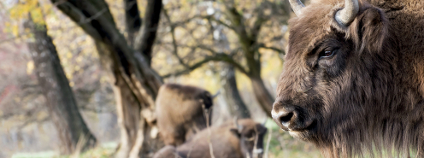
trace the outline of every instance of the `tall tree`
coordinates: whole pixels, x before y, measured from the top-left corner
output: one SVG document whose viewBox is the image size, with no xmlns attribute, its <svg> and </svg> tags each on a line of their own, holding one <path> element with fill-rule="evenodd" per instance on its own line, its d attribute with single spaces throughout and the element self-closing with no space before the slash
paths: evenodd
<svg viewBox="0 0 424 158">
<path fill-rule="evenodd" d="M 121 140 L 119 149 L 116 155 L 118 157 L 149 157 L 149 153 L 156 151 L 163 144 L 155 137 L 150 137 L 150 133 L 154 133 L 155 129 L 153 122 L 154 101 L 158 91 L 163 82 L 160 76 L 150 67 L 153 42 L 155 38 L 160 12 L 162 8 L 162 0 L 148 0 L 146 7 L 145 19 L 141 27 L 137 20 L 141 22 L 141 18 L 136 13 L 137 6 L 137 1 L 125 0 L 128 37 L 127 40 L 122 33 L 118 31 L 116 24 L 111 14 L 107 3 L 103 0 L 80 1 L 76 0 L 63 1 L 59 0 L 51 0 L 58 8 L 75 22 L 89 35 L 95 40 L 103 67 L 108 71 L 113 81 L 115 97 L 117 104 L 118 120 L 121 130 Z"/>
<path fill-rule="evenodd" d="M 207 9 L 212 14 L 205 15 L 200 13 L 185 20 L 169 24 L 171 26 L 171 34 L 175 34 L 172 31 L 178 27 L 185 28 L 187 27 L 183 24 L 200 19 L 207 21 L 208 27 L 213 27 L 216 23 L 223 27 L 225 32 L 235 35 L 236 41 L 232 44 L 232 48 L 228 50 L 218 50 L 221 48 L 207 43 L 210 41 L 202 41 L 202 38 L 191 40 L 180 40 L 176 41 L 174 37 L 171 44 L 175 47 L 196 49 L 198 54 L 204 54 L 202 60 L 185 60 L 179 57 L 178 53 L 173 52 L 185 69 L 181 71 L 174 71 L 162 76 L 167 77 L 180 75 L 188 73 L 193 70 L 200 67 L 204 64 L 212 61 L 221 61 L 233 66 L 237 70 L 249 78 L 256 100 L 267 115 L 271 116 L 272 105 L 274 101 L 274 98 L 266 87 L 261 75 L 262 63 L 260 49 L 269 49 L 281 54 L 285 54 L 284 50 L 273 46 L 268 46 L 260 39 L 262 27 L 268 22 L 272 21 L 276 17 L 280 17 L 277 19 L 281 24 L 285 23 L 289 16 L 286 3 L 279 4 L 277 1 L 264 0 L 259 2 L 255 1 L 249 1 L 252 3 L 245 3 L 245 1 L 238 1 L 240 2 L 219 0 L 209 3 L 214 3 L 222 9 L 215 11 Z M 195 30 L 186 30 L 194 36 Z M 248 13 L 244 10 L 251 10 L 251 13 Z M 248 9 L 239 6 L 248 6 Z M 222 14 L 222 16 L 216 16 L 216 14 Z M 271 39 L 274 38 L 271 33 Z M 274 39 L 282 39 L 280 37 Z"/>
<path fill-rule="evenodd" d="M 251 118 L 250 113 L 240 94 L 238 89 L 237 84 L 234 66 L 228 63 L 222 62 L 221 80 L 223 89 L 223 95 L 230 113 L 232 116 L 236 116 L 239 118 Z M 215 47 L 217 47 L 220 52 L 226 52 L 230 51 L 230 44 L 226 35 L 223 31 L 224 26 L 218 23 L 211 23 L 211 28 L 213 32 L 213 39 Z M 212 9 L 215 13 L 220 11 L 220 9 L 213 6 L 212 3 L 208 3 L 208 9 Z M 218 19 L 221 15 L 220 13 L 216 13 L 211 16 Z M 172 22 L 169 20 L 170 24 Z"/>
<path fill-rule="evenodd" d="M 34 63 L 38 83 L 42 89 L 42 92 L 46 99 L 46 106 L 59 136 L 61 153 L 66 154 L 70 154 L 77 150 L 77 145 L 82 143 L 81 149 L 85 150 L 96 145 L 96 139 L 87 126 L 80 113 L 72 90 L 60 62 L 55 46 L 52 41 L 51 37 L 47 33 L 47 29 L 44 24 L 36 23 L 32 20 L 31 15 L 25 24 L 25 28 L 29 29 L 32 34 L 32 38 L 28 40 L 28 44 Z"/>
<path fill-rule="evenodd" d="M 229 109 L 230 113 L 232 116 L 236 116 L 239 118 L 251 118 L 250 113 L 246 105 L 242 99 L 237 86 L 234 67 L 231 65 L 226 64 L 223 69 L 225 73 L 222 75 L 223 85 L 223 96 L 224 96 Z"/>
</svg>

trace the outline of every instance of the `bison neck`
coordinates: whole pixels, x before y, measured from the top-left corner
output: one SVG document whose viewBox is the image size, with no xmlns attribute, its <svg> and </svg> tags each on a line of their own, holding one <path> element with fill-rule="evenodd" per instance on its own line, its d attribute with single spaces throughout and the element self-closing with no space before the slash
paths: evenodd
<svg viewBox="0 0 424 158">
<path fill-rule="evenodd" d="M 398 47 L 400 72 L 403 77 L 406 84 L 416 84 L 414 91 L 420 94 L 421 99 L 424 98 L 424 23 L 422 19 L 424 19 L 424 1 L 410 0 L 370 0 L 371 3 L 376 6 L 383 9 L 386 13 L 387 18 L 390 19 L 390 24 L 392 28 L 398 43 Z"/>
<path fill-rule="evenodd" d="M 329 137 L 335 137 L 333 141 L 323 142 L 325 144 L 315 143 L 320 147 L 324 148 L 323 153 L 327 157 L 339 157 L 330 154 L 345 152 L 350 153 L 364 153 L 362 151 L 376 152 L 373 148 L 380 152 L 382 149 L 389 150 L 387 153 L 391 153 L 393 149 L 399 152 L 399 157 L 409 157 L 411 149 L 417 157 L 424 157 L 424 47 L 424 9 L 424 1 L 410 0 L 368 0 L 374 5 L 384 10 L 389 21 L 390 25 L 390 32 L 395 40 L 393 48 L 394 52 L 383 52 L 385 56 L 390 53 L 395 53 L 392 64 L 394 72 L 386 72 L 387 76 L 385 78 L 377 74 L 369 74 L 372 78 L 373 87 L 385 87 L 384 93 L 371 92 L 368 94 L 357 94 L 364 98 L 360 103 L 366 104 L 365 110 L 358 112 L 359 116 L 355 116 L 355 118 L 343 118 L 343 116 L 349 116 L 345 113 L 351 113 L 355 110 L 349 111 L 338 109 L 340 113 L 332 117 L 341 119 L 338 120 L 334 119 L 327 122 L 329 124 L 340 124 L 342 119 L 344 126 L 355 127 L 355 129 L 334 129 L 333 133 L 326 131 L 320 133 Z M 353 87 L 360 87 L 361 82 L 353 80 Z M 336 103 L 349 103 L 349 101 L 339 100 Z M 380 107 L 376 107 L 377 104 L 385 105 Z M 385 50 L 391 50 L 391 47 Z M 331 135 L 326 135 L 327 133 L 331 133 Z M 352 103 L 352 107 L 356 107 Z"/>
</svg>

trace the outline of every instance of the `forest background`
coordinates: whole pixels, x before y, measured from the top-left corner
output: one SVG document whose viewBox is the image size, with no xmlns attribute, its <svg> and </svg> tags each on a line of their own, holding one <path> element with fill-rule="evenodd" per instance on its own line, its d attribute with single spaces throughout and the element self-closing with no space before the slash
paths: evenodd
<svg viewBox="0 0 424 158">
<path fill-rule="evenodd" d="M 152 122 L 154 103 L 158 88 L 164 83 L 175 83 L 192 85 L 204 88 L 213 94 L 221 92 L 214 100 L 212 125 L 218 125 L 237 116 L 241 118 L 251 118 L 259 122 L 267 119 L 268 134 L 265 139 L 266 157 L 319 157 L 319 153 L 313 146 L 294 139 L 286 133 L 280 130 L 269 117 L 279 75 L 282 69 L 289 30 L 287 26 L 288 20 L 293 15 L 287 0 L 182 0 L 176 1 L 164 0 L 5 0 L 0 3 L 0 157 L 104 157 L 137 155 L 141 157 L 149 157 L 160 147 L 161 141 L 155 134 L 157 130 Z"/>
</svg>

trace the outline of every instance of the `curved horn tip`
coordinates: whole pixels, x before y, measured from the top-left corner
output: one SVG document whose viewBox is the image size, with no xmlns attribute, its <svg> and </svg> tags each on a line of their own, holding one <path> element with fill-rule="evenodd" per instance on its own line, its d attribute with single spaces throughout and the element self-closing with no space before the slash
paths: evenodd
<svg viewBox="0 0 424 158">
<path fill-rule="evenodd" d="M 214 98 L 221 94 L 221 89 L 219 89 L 216 94 L 215 94 L 210 98 Z"/>
<path fill-rule="evenodd" d="M 238 118 L 236 115 L 234 118 L 234 123 L 236 126 L 239 132 L 241 132 L 242 128 L 238 123 Z"/>
<path fill-rule="evenodd" d="M 347 26 L 353 21 L 359 11 L 359 4 L 358 0 L 345 0 L 345 7 L 342 9 L 338 11 L 337 11 L 335 19 L 340 25 Z"/>
<path fill-rule="evenodd" d="M 305 7 L 303 3 L 299 0 L 289 0 L 291 7 L 296 15 L 299 16 L 302 14 L 301 9 Z"/>
</svg>

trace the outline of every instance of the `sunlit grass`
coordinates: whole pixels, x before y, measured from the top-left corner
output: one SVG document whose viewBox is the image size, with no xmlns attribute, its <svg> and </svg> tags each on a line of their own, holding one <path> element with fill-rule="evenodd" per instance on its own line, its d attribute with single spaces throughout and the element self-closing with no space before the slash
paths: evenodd
<svg viewBox="0 0 424 158">
<path fill-rule="evenodd" d="M 117 144 L 118 143 L 112 142 L 109 143 L 105 143 L 93 149 L 87 151 L 81 154 L 65 155 L 60 156 L 58 152 L 53 151 L 49 151 L 33 153 L 17 153 L 13 155 L 12 154 L 12 158 L 105 158 L 114 157 L 112 156 L 115 151 Z"/>
<path fill-rule="evenodd" d="M 280 130 L 278 126 L 271 120 L 268 120 L 265 126 L 268 128 L 268 133 L 264 140 L 264 147 L 266 147 L 267 141 L 272 129 L 272 136 L 269 145 L 269 149 L 268 158 L 292 157 L 295 158 L 320 158 L 322 157 L 319 151 L 311 144 L 307 143 L 297 140 L 292 137 L 287 133 Z M 61 156 L 56 152 L 52 151 L 33 153 L 18 153 L 13 155 L 12 158 L 107 158 L 112 157 L 117 147 L 117 143 L 113 142 L 105 143 L 95 148 L 80 154 L 75 154 L 71 155 Z"/>
<path fill-rule="evenodd" d="M 50 158 L 54 157 L 58 155 L 58 153 L 54 151 L 45 151 L 45 152 L 29 153 L 17 153 L 12 155 L 12 158 Z"/>
<path fill-rule="evenodd" d="M 116 149 L 117 145 L 117 143 L 113 142 L 108 142 L 110 143 L 105 143 L 100 146 L 77 155 L 75 153 L 74 155 L 58 157 L 59 158 L 106 158 L 113 157 L 113 155 Z"/>
<path fill-rule="evenodd" d="M 272 136 L 270 140 L 269 147 L 269 152 L 268 157 L 271 158 L 289 157 L 314 158 L 320 158 L 322 157 L 319 151 L 312 144 L 308 143 L 295 139 L 286 132 L 282 131 L 270 118 L 265 125 L 268 129 L 268 133 L 265 138 L 264 141 L 264 147 L 266 147 L 267 141 L 271 133 L 271 137 Z"/>
</svg>

